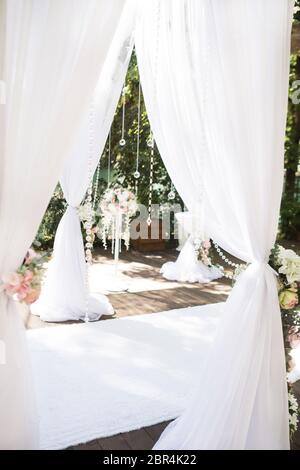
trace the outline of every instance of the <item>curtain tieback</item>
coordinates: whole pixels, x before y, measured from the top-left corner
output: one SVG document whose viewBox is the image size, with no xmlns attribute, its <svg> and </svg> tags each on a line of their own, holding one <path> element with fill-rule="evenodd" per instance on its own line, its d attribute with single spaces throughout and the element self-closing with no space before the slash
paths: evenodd
<svg viewBox="0 0 300 470">
<path fill-rule="evenodd" d="M 253 264 L 261 265 L 261 267 L 264 267 L 274 274 L 276 276 L 278 276 L 278 272 L 270 266 L 269 262 L 267 261 L 259 261 L 257 260 L 251 263 L 251 264 L 255 265 Z"/>
<path fill-rule="evenodd" d="M 67 209 L 72 209 L 77 211 L 79 207 L 78 206 L 74 206 L 70 204 L 68 204 L 67 207 Z"/>
</svg>

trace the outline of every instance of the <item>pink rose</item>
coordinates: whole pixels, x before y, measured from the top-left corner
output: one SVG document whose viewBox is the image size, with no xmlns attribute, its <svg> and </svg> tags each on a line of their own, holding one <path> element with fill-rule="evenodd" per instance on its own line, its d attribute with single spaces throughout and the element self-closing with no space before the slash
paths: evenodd
<svg viewBox="0 0 300 470">
<path fill-rule="evenodd" d="M 12 295 L 16 293 L 20 288 L 22 283 L 23 277 L 23 276 L 15 272 L 10 272 L 10 273 L 3 275 L 2 278 L 3 284 L 4 282 L 3 288 L 7 293 L 8 295 Z"/>
<path fill-rule="evenodd" d="M 26 296 L 23 299 L 23 301 L 27 304 L 31 304 L 35 302 L 39 297 L 40 293 L 40 288 L 35 288 L 37 289 L 31 288 L 27 291 L 27 292 Z"/>
<path fill-rule="evenodd" d="M 18 290 L 16 294 L 16 297 L 18 301 L 24 301 L 24 300 L 28 294 L 30 287 L 28 285 L 24 284 L 22 284 L 20 288 Z"/>
<path fill-rule="evenodd" d="M 282 291 L 281 292 L 279 296 L 279 300 L 281 308 L 288 310 L 293 308 L 297 305 L 299 301 L 297 293 L 294 289 L 286 289 Z"/>
</svg>

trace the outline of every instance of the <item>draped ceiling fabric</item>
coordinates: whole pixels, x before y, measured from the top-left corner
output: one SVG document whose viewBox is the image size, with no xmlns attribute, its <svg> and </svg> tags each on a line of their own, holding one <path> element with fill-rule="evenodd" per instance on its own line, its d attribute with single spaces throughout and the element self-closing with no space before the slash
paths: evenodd
<svg viewBox="0 0 300 470">
<path fill-rule="evenodd" d="M 124 0 L 89 0 L 84 2 L 67 0 L 56 2 L 49 0 L 1 0 L 0 5 L 0 80 L 4 81 L 6 90 L 6 104 L 0 104 L 0 179 L 0 275 L 17 269 L 33 239 L 63 167 L 64 156 L 69 153 L 80 124 L 81 117 L 88 107 L 124 5 Z M 38 426 L 31 374 L 23 325 L 21 324 L 15 303 L 0 291 L 0 337 L 6 353 L 6 362 L 0 361 L 0 449 L 28 449 L 38 447 Z"/>
<path fill-rule="evenodd" d="M 150 121 L 159 150 L 174 183 L 189 210 L 195 198 L 205 215 L 199 219 L 205 224 L 204 231 L 227 251 L 250 264 L 237 282 L 222 310 L 222 318 L 217 340 L 198 374 L 198 382 L 184 414 L 167 427 L 154 449 L 289 449 L 289 437 L 286 378 L 283 342 L 275 276 L 268 264 L 270 250 L 275 242 L 283 180 L 283 162 L 289 67 L 290 36 L 293 0 L 229 0 L 222 2 L 218 0 L 152 0 L 143 3 L 138 23 L 136 47 L 143 91 Z"/>
<path fill-rule="evenodd" d="M 85 255 L 79 217 L 76 209 L 84 198 L 89 182 L 89 165 L 90 151 L 92 150 L 92 175 L 103 151 L 124 81 L 133 47 L 133 33 L 135 18 L 135 0 L 127 0 L 121 18 L 98 81 L 96 90 L 91 105 L 83 117 L 80 131 L 73 143 L 72 149 L 66 162 L 60 182 L 68 205 L 67 209 L 59 224 L 55 238 L 53 253 L 41 295 L 37 302 L 31 306 L 32 313 L 39 315 L 43 321 L 61 321 L 85 319 L 87 295 L 89 320 L 96 320 L 102 315 L 109 315 L 113 313 L 113 308 L 106 296 L 98 294 L 91 294 L 87 292 Z M 90 146 L 91 132 L 93 136 L 93 144 L 91 150 Z"/>
</svg>

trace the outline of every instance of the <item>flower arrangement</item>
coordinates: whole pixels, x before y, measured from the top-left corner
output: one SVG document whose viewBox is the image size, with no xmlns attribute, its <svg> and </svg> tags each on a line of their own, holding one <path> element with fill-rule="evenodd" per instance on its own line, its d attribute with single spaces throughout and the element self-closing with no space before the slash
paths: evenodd
<svg viewBox="0 0 300 470">
<path fill-rule="evenodd" d="M 299 412 L 299 408 L 298 403 L 296 398 L 292 392 L 288 393 L 289 413 L 289 424 L 291 436 L 297 429 L 299 420 L 298 418 Z"/>
<path fill-rule="evenodd" d="M 210 256 L 210 252 L 211 244 L 209 239 L 207 240 L 202 240 L 197 238 L 193 240 L 196 252 L 198 253 L 198 257 L 199 257 L 203 264 L 209 267 L 212 266 L 212 262 Z"/>
<path fill-rule="evenodd" d="M 29 249 L 21 265 L 16 272 L 11 272 L 2 276 L 0 289 L 6 293 L 9 296 L 20 302 L 31 304 L 37 300 L 40 294 L 42 280 L 45 268 L 45 263 L 49 258 L 48 254 L 42 255 L 36 253 L 33 249 Z"/>
<path fill-rule="evenodd" d="M 101 218 L 100 223 L 100 231 L 104 247 L 107 248 L 107 239 L 111 239 L 114 241 L 118 236 L 124 240 L 126 248 L 129 249 L 130 231 L 130 219 L 136 214 L 138 207 L 135 194 L 130 190 L 119 187 L 115 187 L 113 188 L 108 188 L 104 193 L 100 201 L 98 210 Z"/>
<path fill-rule="evenodd" d="M 281 245 L 276 244 L 271 253 L 269 264 L 278 274 L 277 283 L 278 281 L 278 295 L 281 312 L 286 354 L 287 371 L 291 369 L 291 359 L 290 352 L 300 343 L 300 307 L 299 303 L 300 291 L 300 257 L 292 250 L 283 248 Z M 289 399 L 289 422 L 291 435 L 297 430 L 298 426 L 299 406 L 296 398 L 291 391 L 291 382 L 292 375 L 290 371 L 288 375 Z"/>
<path fill-rule="evenodd" d="M 300 257 L 292 250 L 283 248 L 283 247 L 277 244 L 272 250 L 269 262 L 271 266 L 278 274 L 278 290 L 279 302 L 281 310 L 285 338 L 288 339 L 292 333 L 294 335 L 300 334 L 300 306 L 299 302 L 300 294 Z"/>
</svg>

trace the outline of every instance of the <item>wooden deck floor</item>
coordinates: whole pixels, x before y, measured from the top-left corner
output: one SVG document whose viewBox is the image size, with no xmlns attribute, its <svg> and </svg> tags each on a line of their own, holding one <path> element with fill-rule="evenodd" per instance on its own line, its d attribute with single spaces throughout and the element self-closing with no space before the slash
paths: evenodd
<svg viewBox="0 0 300 470">
<path fill-rule="evenodd" d="M 174 250 L 152 253 L 142 253 L 130 250 L 131 251 L 122 253 L 120 263 L 120 273 L 131 282 L 131 292 L 113 293 L 105 292 L 114 308 L 115 312 L 114 318 L 155 312 L 224 301 L 231 290 L 230 281 L 223 279 L 206 284 L 195 284 L 171 282 L 164 279 L 159 272 L 162 264 L 168 261 L 174 261 L 179 253 Z M 91 269 L 92 275 L 93 292 L 97 290 L 97 268 L 101 265 L 113 265 L 111 253 L 99 249 L 94 258 L 94 264 Z M 62 323 L 44 323 L 38 317 L 31 315 L 27 308 L 23 310 L 23 318 L 27 329 L 54 326 Z M 112 317 L 101 317 L 100 321 L 106 320 Z"/>
<path fill-rule="evenodd" d="M 120 263 L 120 268 L 133 282 L 132 292 L 110 293 L 108 296 L 115 310 L 114 318 L 119 318 L 124 316 L 158 312 L 160 311 L 224 301 L 231 290 L 230 281 L 223 279 L 207 284 L 189 284 L 164 281 L 159 272 L 161 265 L 165 262 L 175 260 L 178 254 L 174 249 L 163 253 L 138 253 L 134 251 L 123 253 Z M 70 448 L 72 450 L 150 450 L 161 434 L 168 423 L 160 423 L 155 425 L 105 438 L 97 439 L 87 443 L 83 443 Z M 59 323 L 44 323 L 37 317 L 31 315 L 27 309 L 21 313 L 27 329 L 55 326 Z M 96 253 L 94 267 L 95 271 L 100 264 L 112 264 L 111 255 L 107 252 L 100 250 Z M 300 428 L 294 437 L 293 448 L 300 451 Z M 300 400 L 300 387 L 298 382 L 295 388 L 295 392 Z M 100 322 L 111 317 L 101 317 Z"/>
</svg>

